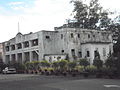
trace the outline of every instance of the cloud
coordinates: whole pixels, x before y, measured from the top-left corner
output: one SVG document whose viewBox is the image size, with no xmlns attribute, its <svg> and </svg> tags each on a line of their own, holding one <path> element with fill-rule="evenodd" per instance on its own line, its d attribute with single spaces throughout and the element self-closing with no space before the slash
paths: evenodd
<svg viewBox="0 0 120 90">
<path fill-rule="evenodd" d="M 64 24 L 66 19 L 71 18 L 70 14 L 71 14 L 73 9 L 73 5 L 69 3 L 72 0 L 31 0 L 35 2 L 32 2 L 31 4 L 27 2 L 13 2 L 9 3 L 10 8 L 14 10 L 12 11 L 8 10 L 4 11 L 5 9 L 2 10 L 8 14 L 6 15 L 0 15 L 0 31 L 1 29 L 0 38 L 0 42 L 4 41 L 9 40 L 9 39 L 14 37 L 18 31 L 18 27 L 17 26 L 19 20 L 20 24 L 20 32 L 24 34 L 27 33 L 32 32 L 36 32 L 42 30 L 53 30 L 53 28 L 57 26 L 62 26 L 60 25 Z M 111 2 L 113 3 L 112 0 L 109 2 L 110 1 L 106 0 L 101 3 L 103 3 L 107 1 L 106 7 Z M 110 5 L 112 6 L 111 3 Z"/>
<path fill-rule="evenodd" d="M 1 41 L 9 40 L 11 38 L 15 36 L 15 35 L 18 31 L 17 24 L 19 20 L 20 24 L 20 32 L 24 34 L 27 33 L 32 32 L 36 32 L 42 30 L 52 30 L 55 28 L 53 27 L 59 26 L 63 24 L 64 24 L 65 20 L 66 19 L 68 18 L 72 11 L 72 7 L 69 3 L 70 0 L 34 0 L 32 8 L 31 6 L 25 3 L 19 2 L 13 2 L 9 3 L 10 7 L 11 8 L 16 11 L 13 11 L 7 15 L 0 15 L 0 28 L 2 31 L 2 33 L 0 33 L 0 37 L 4 37 L 5 35 L 7 36 L 3 39 L 4 38 L 0 38 L 0 42 Z M 18 12 L 22 11 L 22 13 L 15 14 L 17 10 Z M 25 6 L 26 5 L 28 6 Z M 11 14 L 12 13 L 14 14 Z"/>
<path fill-rule="evenodd" d="M 14 10 L 19 10 L 24 11 L 24 9 L 28 8 L 28 6 L 26 2 L 11 2 L 8 4 L 11 9 Z"/>
<path fill-rule="evenodd" d="M 7 5 L 11 5 L 9 6 L 14 5 L 21 5 L 25 3 L 23 2 L 11 2 Z"/>
<path fill-rule="evenodd" d="M 23 6 L 12 6 L 11 9 L 16 10 L 24 10 L 26 8 Z"/>
</svg>

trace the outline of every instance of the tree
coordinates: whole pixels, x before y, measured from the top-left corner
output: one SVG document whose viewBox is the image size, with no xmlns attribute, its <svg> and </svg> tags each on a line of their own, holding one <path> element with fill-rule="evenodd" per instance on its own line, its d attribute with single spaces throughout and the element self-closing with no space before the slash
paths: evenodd
<svg viewBox="0 0 120 90">
<path fill-rule="evenodd" d="M 74 3 L 74 8 L 73 12 L 75 13 L 74 18 L 76 19 L 79 26 L 78 27 L 89 29 L 106 28 L 104 29 L 106 29 L 108 24 L 109 24 L 111 19 L 107 16 L 111 13 L 108 12 L 108 10 L 103 10 L 103 7 L 100 6 L 99 1 L 100 0 L 90 0 L 89 4 L 84 3 L 83 0 L 73 0 L 70 2 Z M 96 25 L 99 23 L 99 26 Z"/>
<path fill-rule="evenodd" d="M 103 61 L 99 59 L 94 59 L 93 61 L 93 65 L 97 67 L 98 71 L 99 70 L 103 67 Z"/>
<path fill-rule="evenodd" d="M 3 68 L 4 70 L 7 65 L 2 62 L 0 62 L 0 72 L 2 72 Z"/>
<path fill-rule="evenodd" d="M 107 60 L 105 62 L 106 67 L 111 69 L 111 68 L 115 67 L 115 63 L 114 58 L 113 56 L 109 56 Z"/>
</svg>

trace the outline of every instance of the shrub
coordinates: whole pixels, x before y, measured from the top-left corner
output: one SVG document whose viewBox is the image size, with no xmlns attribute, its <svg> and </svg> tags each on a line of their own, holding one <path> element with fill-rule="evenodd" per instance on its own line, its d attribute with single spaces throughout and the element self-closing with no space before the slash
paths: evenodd
<svg viewBox="0 0 120 90">
<path fill-rule="evenodd" d="M 68 62 L 68 68 L 71 70 L 75 69 L 76 65 L 77 65 L 75 61 L 71 61 L 73 62 Z"/>
<path fill-rule="evenodd" d="M 98 70 L 102 68 L 103 66 L 103 61 L 99 59 L 95 59 L 94 61 L 93 59 L 93 65 L 97 67 Z"/>
<path fill-rule="evenodd" d="M 42 60 L 41 62 L 40 60 L 40 65 L 45 68 L 46 66 L 47 68 L 50 67 L 51 64 L 47 61 L 46 60 Z"/>
<path fill-rule="evenodd" d="M 58 63 L 61 70 L 65 70 L 65 69 L 67 66 L 68 61 L 66 60 L 60 60 Z"/>
<path fill-rule="evenodd" d="M 78 61 L 79 65 L 84 66 L 84 69 L 89 65 L 91 64 L 86 60 L 88 59 L 81 59 Z"/>
<path fill-rule="evenodd" d="M 54 61 L 52 64 L 52 66 L 56 71 L 59 67 L 59 62 L 57 61 Z"/>
<path fill-rule="evenodd" d="M 86 67 L 86 71 L 88 71 L 91 75 L 92 73 L 92 75 L 96 73 L 97 69 L 97 67 L 93 65 L 88 66 Z"/>
<path fill-rule="evenodd" d="M 76 65 L 75 70 L 79 70 L 77 71 L 82 72 L 85 70 L 84 67 L 85 66 L 79 66 L 81 65 L 77 66 Z"/>
</svg>

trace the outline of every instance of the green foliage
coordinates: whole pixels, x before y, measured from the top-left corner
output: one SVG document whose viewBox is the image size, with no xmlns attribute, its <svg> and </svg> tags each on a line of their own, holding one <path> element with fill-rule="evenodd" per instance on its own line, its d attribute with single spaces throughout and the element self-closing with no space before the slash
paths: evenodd
<svg viewBox="0 0 120 90">
<path fill-rule="evenodd" d="M 68 61 L 66 60 L 61 60 L 60 59 L 59 64 L 60 69 L 65 69 L 67 65 Z"/>
<path fill-rule="evenodd" d="M 95 74 L 96 70 L 97 72 L 97 67 L 93 65 L 89 65 L 91 66 L 87 66 L 86 69 L 88 71 L 92 74 Z"/>
<path fill-rule="evenodd" d="M 97 69 L 101 69 L 103 66 L 103 61 L 99 59 L 95 59 L 94 61 L 93 59 L 93 65 L 97 67 Z"/>
<path fill-rule="evenodd" d="M 98 68 L 96 66 L 92 65 L 88 66 L 85 68 L 91 70 L 96 70 Z"/>
<path fill-rule="evenodd" d="M 68 66 L 70 69 L 74 69 L 76 66 L 77 65 L 75 61 L 71 61 L 73 62 L 68 62 Z"/>
<path fill-rule="evenodd" d="M 115 66 L 115 62 L 113 58 L 111 57 L 109 57 L 105 62 L 106 67 L 111 68 Z"/>
<path fill-rule="evenodd" d="M 87 66 L 91 64 L 86 60 L 88 59 L 81 59 L 77 62 L 79 62 L 79 65 L 86 67 Z"/>
<path fill-rule="evenodd" d="M 4 69 L 6 68 L 4 67 L 8 66 L 2 62 L 0 62 L 0 72 Z"/>
<path fill-rule="evenodd" d="M 25 68 L 28 70 L 38 70 L 40 67 L 40 62 L 39 61 L 35 61 L 29 62 L 29 61 L 25 63 Z"/>
<path fill-rule="evenodd" d="M 41 66 L 44 67 L 50 67 L 50 63 L 48 61 L 44 60 L 43 59 L 40 63 Z"/>
<path fill-rule="evenodd" d="M 58 69 L 59 65 L 59 61 L 54 61 L 52 64 L 53 68 Z"/>
<path fill-rule="evenodd" d="M 74 8 L 73 12 L 75 12 L 75 16 L 74 17 L 77 21 L 78 25 L 82 28 L 93 29 L 95 29 L 99 27 L 101 28 L 105 28 L 109 25 L 110 21 L 110 17 L 109 19 L 108 16 L 110 13 L 106 10 L 102 10 L 104 9 L 100 6 L 99 1 L 100 0 L 90 0 L 89 4 L 84 3 L 84 1 L 82 0 L 74 0 L 70 1 L 74 4 Z M 95 25 L 99 22 L 99 26 Z"/>
<path fill-rule="evenodd" d="M 81 72 L 83 72 L 85 70 L 84 67 L 85 66 L 81 66 L 79 65 L 75 67 L 75 69 Z"/>
</svg>

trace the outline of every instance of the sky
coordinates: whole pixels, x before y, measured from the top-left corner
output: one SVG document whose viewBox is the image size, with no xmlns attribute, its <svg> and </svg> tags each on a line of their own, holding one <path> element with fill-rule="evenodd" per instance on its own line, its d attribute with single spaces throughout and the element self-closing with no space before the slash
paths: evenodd
<svg viewBox="0 0 120 90">
<path fill-rule="evenodd" d="M 70 3 L 71 0 L 0 0 L 0 42 L 8 41 L 10 39 L 14 37 L 15 37 L 18 32 L 18 21 L 19 23 L 19 31 L 23 34 L 25 34 L 31 32 L 36 32 L 42 30 L 54 30 L 54 27 L 58 27 L 66 23 L 66 19 L 72 18 L 71 14 L 73 10 L 73 4 Z M 113 11 L 120 11 L 120 5 L 119 7 L 120 0 L 99 0 L 102 6 L 106 9 L 115 10 Z"/>
</svg>

